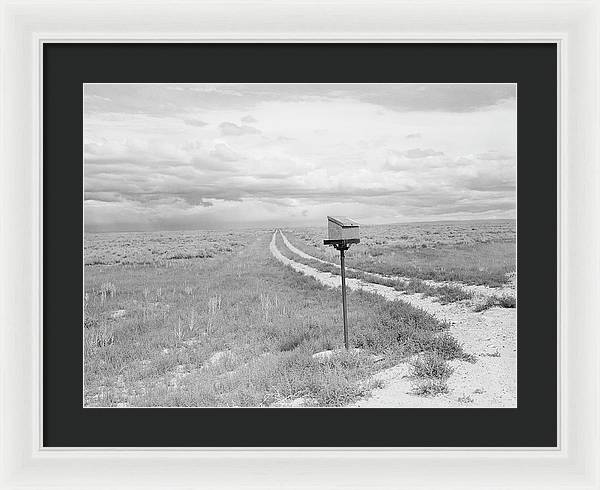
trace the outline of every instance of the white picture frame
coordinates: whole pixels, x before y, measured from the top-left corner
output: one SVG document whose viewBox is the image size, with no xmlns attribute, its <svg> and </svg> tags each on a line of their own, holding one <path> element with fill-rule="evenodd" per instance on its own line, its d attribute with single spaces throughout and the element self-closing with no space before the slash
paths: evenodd
<svg viewBox="0 0 600 490">
<path fill-rule="evenodd" d="M 1 64 L 0 257 L 0 329 L 1 335 L 0 488 L 133 488 L 413 488 L 600 488 L 600 259 L 600 175 L 599 154 L 600 116 L 600 4 L 593 0 L 552 1 L 524 0 L 519 1 L 439 0 L 421 2 L 374 0 L 310 2 L 287 0 L 269 2 L 260 0 L 205 2 L 110 1 L 106 2 L 56 0 L 31 2 L 1 1 Z M 556 42 L 558 46 L 558 225 L 558 326 L 558 347 L 559 445 L 557 449 L 481 448 L 397 448 L 247 448 L 152 448 L 43 448 L 41 435 L 42 259 L 41 54 L 44 43 L 55 42 L 308 42 Z"/>
</svg>

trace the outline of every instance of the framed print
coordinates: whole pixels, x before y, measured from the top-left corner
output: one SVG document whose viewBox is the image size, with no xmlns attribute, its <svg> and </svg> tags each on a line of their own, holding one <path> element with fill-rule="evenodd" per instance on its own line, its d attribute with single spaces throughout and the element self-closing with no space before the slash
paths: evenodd
<svg viewBox="0 0 600 490">
<path fill-rule="evenodd" d="M 516 163 L 537 158 L 555 160 L 556 46 L 549 44 L 311 44 L 53 44 L 44 46 L 44 128 L 45 174 L 45 246 L 45 385 L 44 444 L 50 446 L 104 445 L 247 446 L 357 446 L 557 446 L 556 339 L 549 331 L 519 330 L 517 322 L 556 323 L 556 310 L 526 307 L 556 293 L 554 253 L 529 252 L 530 234 L 553 244 L 557 218 L 540 214 L 555 198 L 556 177 Z M 83 285 L 68 295 L 82 295 L 81 325 L 80 336 L 58 326 L 66 315 L 52 294 L 67 277 L 80 278 L 83 260 Z M 71 151 L 84 156 L 71 167 L 68 146 L 75 130 L 84 137 Z M 539 200 L 518 199 L 517 182 L 521 191 L 537 183 Z M 65 183 L 84 194 L 79 210 L 64 190 Z M 521 288 L 517 307 L 517 273 L 525 285 L 542 276 L 538 289 Z M 84 231 L 66 240 L 68 223 L 82 221 Z M 436 65 L 452 57 L 454 74 L 441 73 Z M 149 433 L 137 415 L 145 410 L 155 430 Z M 256 82 L 242 67 L 252 65 L 263 82 Z M 415 430 L 394 424 L 401 417 Z M 368 434 L 348 427 L 372 427 Z M 198 428 L 185 433 L 177 424 Z M 523 353 L 536 348 L 535 360 Z"/>
<path fill-rule="evenodd" d="M 598 318 L 595 246 L 597 242 L 598 18 L 597 5 L 469 4 L 467 17 L 436 3 L 448 31 L 432 22 L 433 4 L 410 10 L 407 5 L 324 5 L 321 12 L 301 3 L 280 4 L 259 20 L 259 5 L 209 5 L 124 3 L 107 12 L 92 4 L 69 6 L 54 1 L 52 17 L 21 4 L 4 3 L 3 112 L 3 236 L 3 356 L 2 475 L 7 486 L 123 486 L 132 484 L 151 486 L 411 486 L 598 487 L 598 332 L 593 328 Z M 336 26 L 324 20 L 326 12 L 336 13 Z"/>
<path fill-rule="evenodd" d="M 98 83 L 84 83 L 84 360 L 83 407 L 186 407 L 195 408 L 246 407 L 517 408 L 516 247 L 516 188 L 517 84 L 387 84 Z M 149 321 L 155 322 L 156 346 L 143 355 L 138 354 Z M 282 266 L 264 266 L 271 256 L 296 272 L 265 280 Z M 343 273 L 342 319 L 339 323 L 340 297 L 327 286 Z M 450 386 L 461 370 L 474 386 Z M 486 333 L 467 351 L 477 322 Z M 448 140 L 434 150 L 426 135 L 444 136 Z M 399 219 L 422 220 L 425 210 L 431 210 L 428 223 L 393 223 Z M 303 306 L 306 296 L 327 301 L 322 307 Z M 125 277 L 139 276 L 131 291 L 123 290 Z M 171 268 L 174 279 L 150 289 Z M 471 153 L 446 155 L 452 146 L 470 149 Z M 466 253 L 465 264 L 450 265 L 460 253 Z M 322 244 L 324 216 L 328 224 L 327 242 Z M 302 276 L 315 278 L 301 287 L 298 281 Z M 261 127 L 260 117 L 278 129 Z M 362 223 L 332 215 L 348 214 Z M 171 291 L 171 299 L 165 302 L 162 291 Z M 403 128 L 411 130 L 396 143 Z M 424 318 L 413 306 L 431 314 Z M 434 192 L 443 183 L 445 192 Z"/>
</svg>

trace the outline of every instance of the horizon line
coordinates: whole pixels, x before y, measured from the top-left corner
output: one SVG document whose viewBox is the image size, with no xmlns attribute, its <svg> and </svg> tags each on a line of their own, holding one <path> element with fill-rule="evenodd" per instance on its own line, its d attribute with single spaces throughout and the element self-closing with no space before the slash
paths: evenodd
<svg viewBox="0 0 600 490">
<path fill-rule="evenodd" d="M 167 229 L 125 230 L 86 230 L 84 224 L 84 233 L 144 233 L 167 232 L 214 231 L 235 231 L 235 227 L 229 228 L 218 228 L 214 227 L 196 228 Z M 382 226 L 408 224 L 441 223 L 444 222 L 465 222 L 488 221 L 516 221 L 517 217 L 513 218 L 485 218 L 457 219 L 420 220 L 416 221 L 401 221 L 377 224 L 364 224 L 356 220 L 360 226 Z M 236 228 L 242 229 L 275 228 L 273 229 L 285 228 L 281 225 L 258 225 L 240 226 Z M 319 225 L 300 225 L 301 228 L 314 227 Z"/>
</svg>

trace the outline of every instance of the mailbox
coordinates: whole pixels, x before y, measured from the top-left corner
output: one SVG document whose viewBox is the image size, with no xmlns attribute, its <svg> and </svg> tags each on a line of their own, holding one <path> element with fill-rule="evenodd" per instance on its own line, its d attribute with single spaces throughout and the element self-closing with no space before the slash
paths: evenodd
<svg viewBox="0 0 600 490">
<path fill-rule="evenodd" d="M 355 222 L 347 218 L 341 217 L 334 217 L 328 216 L 328 242 L 337 241 L 342 241 L 350 243 L 359 243 L 359 225 Z"/>
<path fill-rule="evenodd" d="M 360 242 L 359 235 L 359 225 L 355 222 L 347 218 L 341 217 L 335 217 L 327 216 L 328 222 L 328 239 L 324 240 L 324 244 L 332 246 L 340 252 L 340 263 L 343 310 L 344 341 L 344 345 L 347 351 L 349 346 L 347 314 L 346 283 L 345 278 L 345 251 L 348 250 L 351 244 L 355 244 Z"/>
</svg>

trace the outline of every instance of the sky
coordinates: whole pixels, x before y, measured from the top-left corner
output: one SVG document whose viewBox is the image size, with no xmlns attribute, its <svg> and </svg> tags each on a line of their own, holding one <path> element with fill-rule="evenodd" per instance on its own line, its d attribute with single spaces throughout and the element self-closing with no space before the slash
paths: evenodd
<svg viewBox="0 0 600 490">
<path fill-rule="evenodd" d="M 347 216 L 364 225 L 417 221 L 516 218 L 516 84 L 84 84 L 84 225 L 86 231 L 137 231 L 203 229 L 231 229 L 255 226 L 325 226 L 327 215 Z"/>
</svg>

